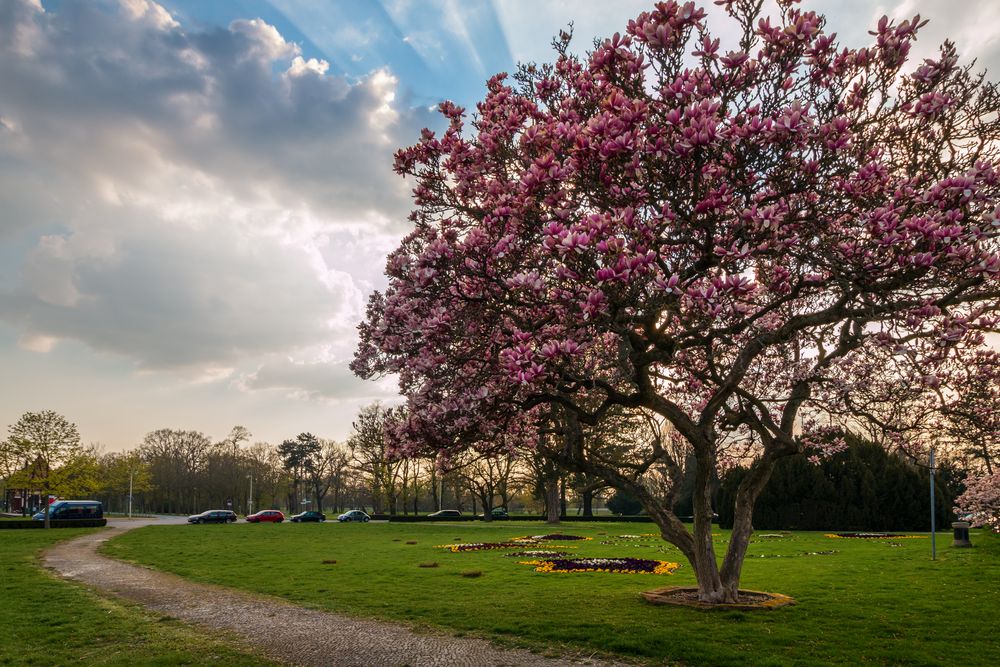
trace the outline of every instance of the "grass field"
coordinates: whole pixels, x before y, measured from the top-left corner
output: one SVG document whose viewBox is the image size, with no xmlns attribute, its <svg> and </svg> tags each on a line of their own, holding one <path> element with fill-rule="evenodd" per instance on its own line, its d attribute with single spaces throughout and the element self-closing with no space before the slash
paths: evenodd
<svg viewBox="0 0 1000 667">
<path fill-rule="evenodd" d="M 260 656 L 243 653 L 178 622 L 153 615 L 132 606 L 98 597 L 80 585 L 59 580 L 38 567 L 37 552 L 57 541 L 90 532 L 87 528 L 53 530 L 0 530 L 0 665 L 24 666 L 91 665 L 263 665 L 272 664 Z"/>
<path fill-rule="evenodd" d="M 540 573 L 499 551 L 452 553 L 434 546 L 458 542 L 500 541 L 520 535 L 548 532 L 541 524 L 329 524 L 148 527 L 131 532 L 105 545 L 108 554 L 157 567 L 191 578 L 275 596 L 306 606 L 445 628 L 456 634 L 477 634 L 520 646 L 606 652 L 642 659 L 711 665 L 920 664 L 1000 665 L 1000 537 L 973 531 L 975 549 L 951 550 L 949 535 L 938 534 L 939 560 L 931 562 L 929 538 L 880 541 L 828 538 L 819 533 L 799 533 L 777 538 L 755 538 L 746 564 L 743 587 L 789 594 L 799 600 L 797 606 L 766 612 L 707 611 L 647 605 L 637 597 L 640 591 L 662 586 L 694 583 L 691 571 L 675 549 L 654 538 L 621 540 L 617 535 L 649 532 L 650 526 L 633 524 L 565 524 L 557 532 L 593 537 L 590 542 L 562 542 L 580 556 L 606 557 L 625 556 L 678 561 L 683 565 L 674 575 L 630 575 L 599 573 Z M 477 577 L 461 576 L 470 570 L 483 573 Z"/>
</svg>

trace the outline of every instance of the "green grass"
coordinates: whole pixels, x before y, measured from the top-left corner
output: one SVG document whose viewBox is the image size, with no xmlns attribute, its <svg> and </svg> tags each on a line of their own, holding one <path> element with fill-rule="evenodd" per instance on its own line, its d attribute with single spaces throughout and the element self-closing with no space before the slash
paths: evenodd
<svg viewBox="0 0 1000 667">
<path fill-rule="evenodd" d="M 99 597 L 81 585 L 60 580 L 40 568 L 37 560 L 39 551 L 61 540 L 84 534 L 94 529 L 61 529 L 57 530 L 0 530 L 0 665 L 36 665 L 40 666 L 77 665 L 252 665 L 273 664 L 260 656 L 242 652 L 177 621 L 150 614 L 132 605 Z"/>
<path fill-rule="evenodd" d="M 637 593 L 659 586 L 693 584 L 692 572 L 674 548 L 658 540 L 621 540 L 616 545 L 600 544 L 616 535 L 650 532 L 650 524 L 565 524 L 557 531 L 594 537 L 594 541 L 569 543 L 580 556 L 629 556 L 678 561 L 684 565 L 675 575 L 542 574 L 499 551 L 454 554 L 434 546 L 457 541 L 497 541 L 550 530 L 538 524 L 496 524 L 398 524 L 177 526 L 140 528 L 105 545 L 108 554 L 154 566 L 191 578 L 279 597 L 305 606 L 446 628 L 454 633 L 480 635 L 517 645 L 615 653 L 641 659 L 711 665 L 920 664 L 1000 664 L 1000 537 L 973 532 L 976 549 L 951 550 L 949 536 L 938 534 L 939 560 L 930 561 L 930 539 L 906 539 L 893 542 L 825 538 L 822 533 L 797 533 L 781 539 L 756 539 L 749 550 L 742 586 L 788 594 L 798 599 L 798 606 L 763 612 L 707 611 L 646 605 Z M 462 572 L 481 570 L 482 576 L 467 579 Z M 802 555 L 836 549 L 833 555 Z M 440 563 L 436 568 L 418 567 L 429 562 Z"/>
</svg>

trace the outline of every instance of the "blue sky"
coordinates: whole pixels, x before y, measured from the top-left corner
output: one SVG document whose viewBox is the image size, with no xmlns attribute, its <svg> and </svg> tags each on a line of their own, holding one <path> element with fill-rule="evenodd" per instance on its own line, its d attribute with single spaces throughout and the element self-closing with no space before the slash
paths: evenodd
<svg viewBox="0 0 1000 667">
<path fill-rule="evenodd" d="M 548 60 L 550 38 L 573 21 L 579 50 L 614 32 L 652 3 L 590 0 L 228 0 L 2 0 L 0 15 L 0 429 L 28 410 L 56 409 L 77 423 L 85 440 L 116 450 L 136 445 L 147 431 L 165 427 L 201 430 L 220 439 L 237 423 L 272 444 L 305 430 L 327 438 L 344 438 L 359 407 L 373 400 L 393 401 L 393 382 L 362 383 L 347 370 L 367 295 L 383 285 L 384 258 L 407 230 L 408 186 L 390 171 L 394 149 L 414 142 L 423 126 L 440 124 L 430 107 L 447 98 L 471 108 L 482 95 L 486 78 L 498 71 L 513 71 L 518 61 Z M 929 55 L 946 35 L 990 72 L 1000 72 L 1000 3 L 993 0 L 818 0 L 806 4 L 824 13 L 845 42 L 859 45 L 882 13 L 905 19 L 918 12 L 931 20 L 914 55 Z"/>
</svg>

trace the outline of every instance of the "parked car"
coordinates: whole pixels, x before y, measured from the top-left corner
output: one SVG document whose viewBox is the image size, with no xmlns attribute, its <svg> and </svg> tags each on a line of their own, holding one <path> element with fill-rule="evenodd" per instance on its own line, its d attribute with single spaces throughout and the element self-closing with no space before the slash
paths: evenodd
<svg viewBox="0 0 1000 667">
<path fill-rule="evenodd" d="M 491 513 L 491 520 L 504 520 L 509 519 L 509 515 L 507 509 L 502 507 L 492 508 Z"/>
<path fill-rule="evenodd" d="M 238 519 L 237 515 L 233 512 L 228 510 L 209 510 L 196 515 L 189 516 L 187 521 L 192 524 L 215 523 L 235 523 Z"/>
<path fill-rule="evenodd" d="M 288 519 L 292 522 L 324 522 L 326 519 L 326 515 L 318 511 L 309 510 L 293 516 Z"/>
<path fill-rule="evenodd" d="M 284 521 L 285 517 L 281 511 L 275 510 L 263 510 L 256 513 L 246 516 L 246 520 L 251 523 L 271 522 L 276 523 L 280 523 Z"/>
<path fill-rule="evenodd" d="M 435 519 L 448 519 L 461 518 L 462 514 L 459 510 L 449 509 L 444 509 L 427 515 L 428 518 Z"/>
<path fill-rule="evenodd" d="M 351 510 L 338 516 L 338 521 L 343 522 L 367 522 L 371 519 L 366 513 L 360 510 Z"/>
<path fill-rule="evenodd" d="M 49 520 L 64 520 L 97 519 L 103 518 L 103 507 L 100 501 L 57 501 L 50 504 L 49 509 Z M 44 510 L 33 515 L 32 520 L 44 520 L 45 514 Z"/>
</svg>

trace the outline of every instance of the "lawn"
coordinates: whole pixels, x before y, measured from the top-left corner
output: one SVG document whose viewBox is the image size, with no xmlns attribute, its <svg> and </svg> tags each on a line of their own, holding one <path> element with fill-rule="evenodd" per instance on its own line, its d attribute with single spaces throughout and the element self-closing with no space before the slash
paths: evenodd
<svg viewBox="0 0 1000 667">
<path fill-rule="evenodd" d="M 463 542 L 501 541 L 520 535 L 548 532 L 541 524 L 372 524 L 231 525 L 149 527 L 128 533 L 104 546 L 109 555 L 158 567 L 189 578 L 272 595 L 305 606 L 445 628 L 456 634 L 475 634 L 526 647 L 561 647 L 573 651 L 606 652 L 638 658 L 716 665 L 915 664 L 1000 664 L 1000 637 L 996 625 L 1000 609 L 1000 537 L 973 531 L 974 549 L 951 549 L 949 536 L 938 534 L 939 560 L 930 561 L 930 538 L 873 541 L 829 538 L 820 533 L 796 533 L 779 538 L 755 537 L 745 568 L 743 587 L 785 593 L 798 599 L 799 605 L 767 612 L 710 611 L 650 606 L 639 600 L 638 592 L 656 587 L 694 583 L 691 570 L 674 548 L 655 538 L 623 539 L 617 535 L 650 532 L 650 524 L 565 524 L 557 532 L 593 537 L 592 541 L 560 543 L 581 556 L 606 557 L 625 556 L 678 561 L 683 566 L 673 575 L 631 575 L 600 573 L 539 573 L 498 551 L 453 554 L 434 545 Z M 477 577 L 461 576 L 470 570 L 483 573 Z M 720 530 L 720 545 L 728 535 Z"/>
<path fill-rule="evenodd" d="M 39 551 L 58 541 L 90 532 L 86 529 L 0 530 L 0 665 L 37 665 L 46 667 L 60 665 L 255 665 L 272 664 L 262 657 L 239 651 L 214 638 L 175 621 L 148 613 L 134 606 L 99 597 L 80 585 L 60 580 L 40 568 L 37 560 Z"/>
</svg>

